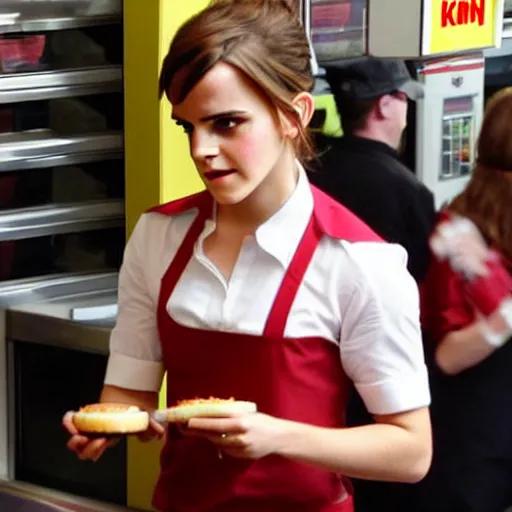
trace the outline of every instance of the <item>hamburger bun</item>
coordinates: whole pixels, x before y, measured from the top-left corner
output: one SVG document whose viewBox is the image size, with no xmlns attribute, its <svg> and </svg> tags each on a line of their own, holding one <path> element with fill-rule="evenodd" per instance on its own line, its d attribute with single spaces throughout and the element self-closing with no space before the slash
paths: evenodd
<svg viewBox="0 0 512 512">
<path fill-rule="evenodd" d="M 89 404 L 81 408 L 73 416 L 73 422 L 79 432 L 86 434 L 126 434 L 139 433 L 147 430 L 149 423 L 149 414 L 141 410 L 136 406 L 127 404 L 105 403 Z"/>
<path fill-rule="evenodd" d="M 155 412 L 155 415 L 158 421 L 165 421 L 171 423 L 184 423 L 191 419 L 200 417 L 217 418 L 237 416 L 257 412 L 257 405 L 253 402 L 235 400 L 234 398 L 224 399 L 211 397 L 207 399 L 202 399 L 198 398 L 178 401 L 173 407 Z"/>
</svg>

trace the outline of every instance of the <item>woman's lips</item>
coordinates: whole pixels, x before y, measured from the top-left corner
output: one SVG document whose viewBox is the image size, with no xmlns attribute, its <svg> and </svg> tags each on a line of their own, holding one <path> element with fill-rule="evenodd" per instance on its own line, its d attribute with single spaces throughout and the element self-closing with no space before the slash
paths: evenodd
<svg viewBox="0 0 512 512">
<path fill-rule="evenodd" d="M 204 172 L 204 176 L 210 181 L 213 181 L 227 176 L 236 172 L 235 170 L 231 169 L 227 170 L 213 170 Z"/>
</svg>

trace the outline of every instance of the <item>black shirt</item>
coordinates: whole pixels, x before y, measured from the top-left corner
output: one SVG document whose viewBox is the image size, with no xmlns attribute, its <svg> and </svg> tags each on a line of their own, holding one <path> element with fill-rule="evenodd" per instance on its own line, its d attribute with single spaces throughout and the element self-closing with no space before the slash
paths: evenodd
<svg viewBox="0 0 512 512">
<path fill-rule="evenodd" d="M 408 270 L 418 283 L 425 278 L 429 262 L 428 239 L 434 226 L 436 215 L 433 195 L 400 160 L 398 152 L 388 145 L 377 141 L 359 137 L 332 138 L 321 136 L 316 140 L 320 155 L 321 168 L 309 173 L 310 181 L 315 185 L 352 211 L 386 241 L 400 244 L 408 252 Z M 352 479 L 355 492 L 355 511 L 360 512 L 373 512 L 387 508 L 400 512 L 415 510 L 409 506 L 411 498 L 409 486 L 364 480 Z M 360 397 L 353 389 L 347 403 L 347 426 L 365 425 L 374 422 Z"/>
<path fill-rule="evenodd" d="M 354 136 L 340 138 L 332 138 L 321 136 L 317 141 L 320 153 L 321 169 L 309 173 L 311 182 L 349 209 L 365 222 L 378 234 L 387 241 L 402 245 L 408 253 L 408 269 L 419 284 L 425 276 L 429 260 L 428 238 L 434 226 L 436 215 L 433 195 L 400 160 L 398 152 L 387 144 L 373 140 Z"/>
</svg>

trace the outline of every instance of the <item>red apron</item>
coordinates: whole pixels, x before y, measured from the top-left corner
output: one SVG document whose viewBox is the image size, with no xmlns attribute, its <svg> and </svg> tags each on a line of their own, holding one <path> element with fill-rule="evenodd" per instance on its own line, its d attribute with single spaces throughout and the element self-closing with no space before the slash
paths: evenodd
<svg viewBox="0 0 512 512">
<path fill-rule="evenodd" d="M 317 189 L 313 189 L 315 201 L 314 213 L 283 280 L 270 313 L 262 336 L 188 328 L 173 321 L 166 309 L 167 302 L 190 259 L 195 243 L 212 211 L 212 197 L 205 192 L 152 210 L 167 215 L 175 215 L 195 207 L 200 211 L 162 280 L 158 309 L 158 325 L 167 377 L 167 400 L 170 405 L 181 399 L 212 396 L 254 401 L 261 412 L 281 418 L 324 427 L 344 427 L 345 402 L 349 383 L 342 370 L 339 347 L 330 341 L 320 338 L 284 338 L 284 331 L 290 309 L 318 243 L 324 234 L 350 240 L 380 240 L 366 225 Z M 255 461 L 237 459 L 226 456 L 220 460 L 216 447 L 207 440 L 182 436 L 172 425 L 168 432 L 168 439 L 161 456 L 161 473 L 154 493 L 154 507 L 163 512 L 203 511 L 208 512 L 353 512 L 353 505 L 340 476 L 318 468 L 273 455 Z"/>
</svg>

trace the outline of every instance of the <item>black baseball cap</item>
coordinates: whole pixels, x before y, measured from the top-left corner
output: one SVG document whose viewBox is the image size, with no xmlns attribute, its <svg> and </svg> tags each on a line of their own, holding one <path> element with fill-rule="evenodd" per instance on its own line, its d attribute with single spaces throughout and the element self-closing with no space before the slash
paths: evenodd
<svg viewBox="0 0 512 512">
<path fill-rule="evenodd" d="M 403 92 L 412 100 L 418 100 L 424 96 L 423 86 L 412 78 L 403 60 L 380 58 L 368 56 L 359 58 L 340 61 L 338 64 L 325 66 L 326 78 L 332 92 L 335 96 L 339 95 L 344 98 L 366 100 L 375 99 L 387 94 L 397 91 Z"/>
</svg>

